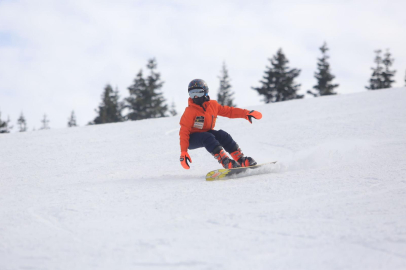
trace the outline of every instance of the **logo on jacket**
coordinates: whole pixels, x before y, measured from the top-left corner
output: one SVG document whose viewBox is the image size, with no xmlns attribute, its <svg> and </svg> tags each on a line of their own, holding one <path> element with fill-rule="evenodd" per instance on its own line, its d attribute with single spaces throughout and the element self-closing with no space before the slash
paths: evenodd
<svg viewBox="0 0 406 270">
<path fill-rule="evenodd" d="M 203 129 L 204 121 L 204 116 L 197 116 L 194 123 L 193 127 L 199 129 Z"/>
</svg>

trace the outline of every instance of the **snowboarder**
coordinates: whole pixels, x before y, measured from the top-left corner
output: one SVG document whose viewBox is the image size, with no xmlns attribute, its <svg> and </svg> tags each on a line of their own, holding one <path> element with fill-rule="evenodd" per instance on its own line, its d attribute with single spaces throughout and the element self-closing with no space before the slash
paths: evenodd
<svg viewBox="0 0 406 270">
<path fill-rule="evenodd" d="M 193 163 L 187 151 L 203 147 L 205 147 L 224 168 L 231 168 L 252 166 L 257 164 L 253 158 L 244 156 L 239 146 L 228 133 L 222 130 L 214 130 L 217 115 L 230 118 L 245 118 L 252 124 L 252 118 L 258 119 L 262 119 L 262 114 L 254 110 L 250 111 L 243 109 L 220 105 L 217 101 L 211 100 L 208 94 L 209 89 L 205 81 L 200 79 L 196 79 L 189 82 L 188 91 L 190 97 L 188 100 L 188 106 L 182 116 L 180 122 L 180 141 L 181 153 L 180 160 L 182 167 L 189 170 L 190 167 L 188 162 Z M 227 155 L 225 151 L 231 154 L 232 159 Z"/>
</svg>

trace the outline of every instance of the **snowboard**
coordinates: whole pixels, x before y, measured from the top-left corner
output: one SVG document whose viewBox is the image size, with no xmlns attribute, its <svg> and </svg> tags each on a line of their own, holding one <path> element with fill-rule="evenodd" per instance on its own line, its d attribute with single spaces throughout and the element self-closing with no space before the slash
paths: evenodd
<svg viewBox="0 0 406 270">
<path fill-rule="evenodd" d="M 219 169 L 211 171 L 206 175 L 206 180 L 208 181 L 221 180 L 225 180 L 229 179 L 238 178 L 251 175 L 251 170 L 256 170 L 262 167 L 265 167 L 276 163 L 276 161 L 272 162 L 270 162 L 247 167 L 241 167 L 229 169 Z M 267 173 L 268 172 L 263 172 L 259 171 L 255 171 L 254 175 L 255 174 Z"/>
</svg>

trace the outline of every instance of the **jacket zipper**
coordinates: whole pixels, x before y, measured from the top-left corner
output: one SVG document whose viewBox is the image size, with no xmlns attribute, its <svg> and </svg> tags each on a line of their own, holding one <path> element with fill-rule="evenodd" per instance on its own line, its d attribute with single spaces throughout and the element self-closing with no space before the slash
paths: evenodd
<svg viewBox="0 0 406 270">
<path fill-rule="evenodd" d="M 212 115 L 212 119 L 211 128 L 209 129 L 213 129 L 214 117 L 214 115 Z"/>
</svg>

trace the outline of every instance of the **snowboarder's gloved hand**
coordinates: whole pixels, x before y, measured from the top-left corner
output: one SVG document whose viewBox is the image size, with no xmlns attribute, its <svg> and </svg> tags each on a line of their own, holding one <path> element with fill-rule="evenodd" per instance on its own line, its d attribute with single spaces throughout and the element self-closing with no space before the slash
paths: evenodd
<svg viewBox="0 0 406 270">
<path fill-rule="evenodd" d="M 262 118 L 262 114 L 260 112 L 252 110 L 251 112 L 250 110 L 249 114 L 248 112 L 245 118 L 246 119 L 252 124 L 252 118 L 258 119 L 258 120 Z"/>
<path fill-rule="evenodd" d="M 192 161 L 187 151 L 183 151 L 185 152 L 181 152 L 180 160 L 181 164 L 184 169 L 190 169 L 190 167 L 188 163 L 188 160 L 191 164 L 192 162 Z"/>
</svg>

